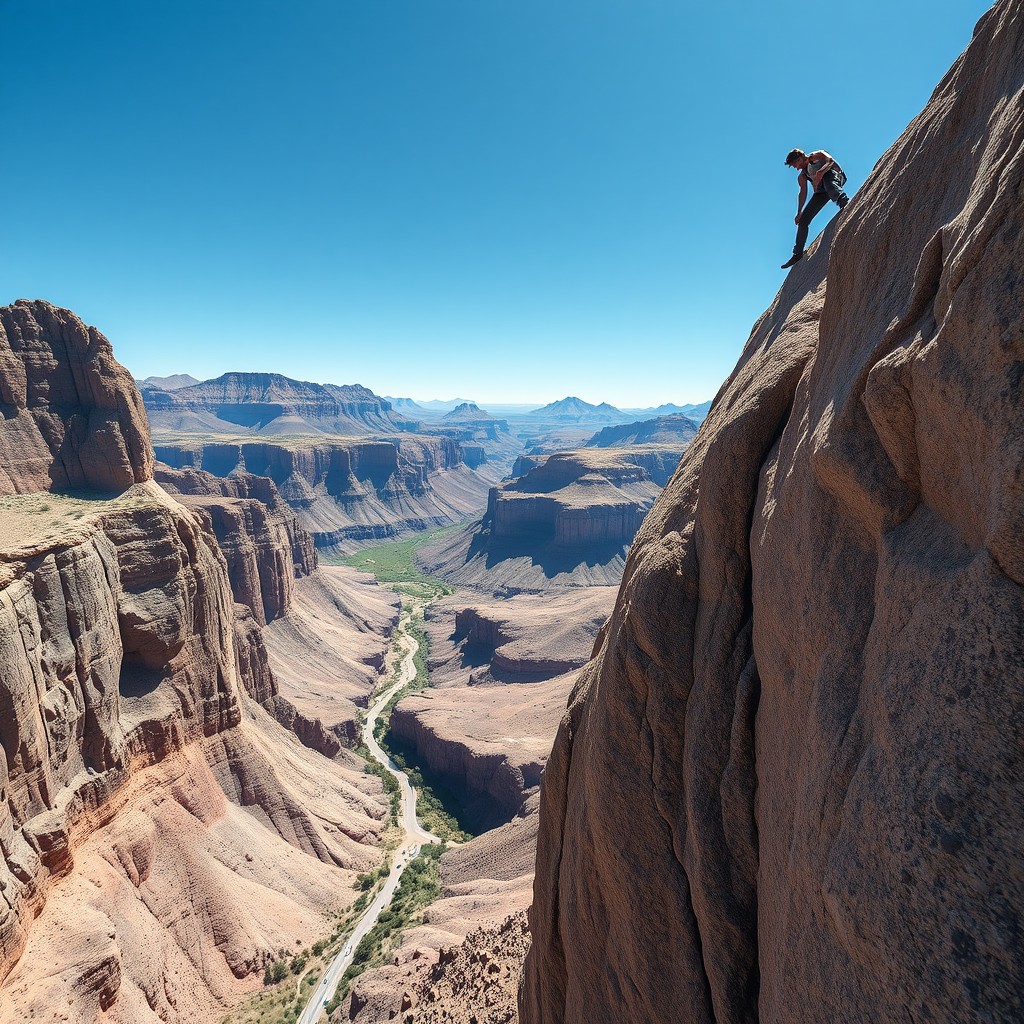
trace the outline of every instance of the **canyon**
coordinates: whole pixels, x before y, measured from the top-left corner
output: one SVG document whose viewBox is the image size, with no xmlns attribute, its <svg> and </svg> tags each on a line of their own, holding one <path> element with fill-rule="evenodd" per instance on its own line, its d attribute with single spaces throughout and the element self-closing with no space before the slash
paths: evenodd
<svg viewBox="0 0 1024 1024">
<path fill-rule="evenodd" d="M 305 718 L 280 695 L 261 623 L 301 615 L 297 593 L 320 580 L 312 544 L 263 481 L 239 479 L 220 489 L 207 480 L 177 481 L 197 505 L 192 509 L 156 484 L 146 419 L 138 392 L 99 332 L 47 303 L 21 301 L 0 311 L 5 414 L 0 426 L 0 746 L 3 750 L 0 814 L 0 1021 L 20 1021 L 61 1007 L 75 1019 L 162 1020 L 210 1019 L 255 984 L 262 969 L 284 949 L 326 930 L 351 900 L 350 879 L 376 862 L 388 807 L 378 782 L 347 749 L 329 760 L 314 748 L 325 741 L 323 723 Z M 381 660 L 397 602 L 389 594 L 358 623 L 337 613 L 327 619 L 369 663 Z M 367 696 L 374 681 L 366 672 L 345 696 Z"/>
<path fill-rule="evenodd" d="M 632 412 L 570 398 L 529 414 L 495 416 L 471 402 L 431 410 L 354 385 L 314 384 L 267 372 L 133 380 L 100 331 L 48 302 L 19 300 L 0 312 L 0 1021 L 264 1021 L 261 994 L 303 990 L 299 972 L 272 986 L 272 969 L 341 931 L 384 860 L 399 862 L 387 790 L 364 758 L 362 719 L 387 687 L 416 675 L 407 628 L 425 644 L 429 686 L 404 695 L 391 712 L 386 742 L 414 764 L 468 831 L 439 857 L 440 893 L 330 1008 L 330 1024 L 532 1024 L 1020 1020 L 1024 818 L 1024 331 L 1024 1 L 998 0 L 924 108 L 787 277 L 712 404 Z M 359 552 L 385 581 L 400 548 L 407 559 L 390 588 L 341 557 Z"/>
</svg>

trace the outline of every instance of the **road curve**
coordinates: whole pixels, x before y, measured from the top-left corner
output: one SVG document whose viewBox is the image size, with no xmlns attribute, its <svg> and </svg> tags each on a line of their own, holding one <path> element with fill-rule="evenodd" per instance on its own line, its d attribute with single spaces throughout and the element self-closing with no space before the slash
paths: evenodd
<svg viewBox="0 0 1024 1024">
<path fill-rule="evenodd" d="M 333 998 L 343 974 L 351 963 L 359 943 L 375 924 L 380 914 L 390 903 L 397 889 L 403 869 L 418 853 L 422 844 L 442 842 L 439 838 L 421 827 L 416 816 L 416 795 L 406 774 L 398 769 L 378 744 L 374 736 L 374 726 L 383 709 L 396 692 L 414 679 L 416 672 L 414 658 L 419 644 L 405 629 L 408 618 L 402 617 L 397 641 L 406 651 L 400 666 L 399 679 L 372 704 L 363 727 L 363 739 L 374 758 L 384 765 L 400 784 L 401 823 L 406 836 L 394 855 L 390 873 L 383 887 L 363 914 L 342 950 L 330 964 L 298 1019 L 297 1024 L 316 1024 L 323 1012 L 323 1006 Z"/>
</svg>

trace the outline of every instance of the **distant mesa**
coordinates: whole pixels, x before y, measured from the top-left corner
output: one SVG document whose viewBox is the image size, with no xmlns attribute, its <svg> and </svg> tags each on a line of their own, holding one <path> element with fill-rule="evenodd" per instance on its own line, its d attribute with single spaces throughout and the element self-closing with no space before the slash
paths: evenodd
<svg viewBox="0 0 1024 1024">
<path fill-rule="evenodd" d="M 188 374 L 177 374 L 165 377 L 151 376 L 137 383 L 141 391 L 153 390 L 162 391 L 171 391 L 201 383 L 198 379 Z"/>
<path fill-rule="evenodd" d="M 620 449 L 586 449 L 520 460 L 524 475 L 490 489 L 487 511 L 482 520 L 420 551 L 419 560 L 424 569 L 454 584 L 497 593 L 542 592 L 553 587 L 607 585 L 619 582 L 628 548 L 641 522 L 681 458 L 680 447 L 652 445 Z"/>
<path fill-rule="evenodd" d="M 568 423 L 591 422 L 620 422 L 630 418 L 621 411 L 605 402 L 595 406 L 576 397 L 570 396 L 564 399 L 547 405 L 533 411 L 529 415 L 536 418 Z"/>
<path fill-rule="evenodd" d="M 463 422 L 471 420 L 478 420 L 489 421 L 495 419 L 492 415 L 484 410 L 480 409 L 475 403 L 470 402 L 466 402 L 459 405 L 447 413 L 442 418 L 442 422 Z"/>
<path fill-rule="evenodd" d="M 322 384 L 295 380 L 276 373 L 231 372 L 212 380 L 163 391 L 146 389 L 144 399 L 153 430 L 192 433 L 238 433 L 240 428 L 247 432 L 266 434 L 299 434 L 322 433 L 342 434 L 389 433 L 414 429 L 416 424 L 394 410 L 388 402 L 363 386 Z"/>
<path fill-rule="evenodd" d="M 698 424 L 683 415 L 669 415 L 643 421 L 605 427 L 586 442 L 586 447 L 609 448 L 640 444 L 674 444 L 681 445 L 683 450 L 693 439 L 699 428 Z"/>
</svg>

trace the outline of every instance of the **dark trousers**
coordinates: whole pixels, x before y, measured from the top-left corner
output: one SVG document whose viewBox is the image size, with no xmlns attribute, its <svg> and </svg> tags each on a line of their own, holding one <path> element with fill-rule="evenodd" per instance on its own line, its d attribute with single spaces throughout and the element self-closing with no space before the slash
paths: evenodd
<svg viewBox="0 0 1024 1024">
<path fill-rule="evenodd" d="M 802 254 L 805 247 L 811 221 L 830 200 L 834 202 L 842 209 L 848 201 L 848 197 L 841 187 L 845 182 L 845 174 L 832 168 L 823 177 L 820 191 L 815 191 L 800 215 L 794 250 L 794 254 Z"/>
</svg>

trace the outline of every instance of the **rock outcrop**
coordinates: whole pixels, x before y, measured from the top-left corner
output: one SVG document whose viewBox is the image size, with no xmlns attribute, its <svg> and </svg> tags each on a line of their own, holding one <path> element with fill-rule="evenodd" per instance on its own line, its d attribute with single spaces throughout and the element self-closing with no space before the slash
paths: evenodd
<svg viewBox="0 0 1024 1024">
<path fill-rule="evenodd" d="M 296 579 L 309 576 L 317 566 L 317 556 L 312 537 L 298 526 L 294 512 L 281 498 L 272 480 L 248 474 L 235 474 L 226 480 L 197 470 L 172 470 L 158 465 L 154 477 L 162 488 L 177 496 L 188 507 L 202 516 L 207 527 L 215 536 L 226 560 L 235 601 L 247 606 L 261 626 L 282 616 L 292 604 Z"/>
<path fill-rule="evenodd" d="M 753 333 L 695 442 L 637 535 L 614 611 L 571 699 L 544 776 L 530 951 L 520 1005 L 522 1023 L 747 1021 L 1020 1020 L 1024 979 L 1019 933 L 1024 904 L 1024 640 L 1024 302 L 1024 3 L 1001 0 L 979 21 L 972 43 L 847 207 L 792 273 Z"/>
<path fill-rule="evenodd" d="M 86 327 L 74 314 L 41 301 L 20 300 L 0 311 L 0 495 L 53 489 L 84 488 L 118 492 L 152 477 L 153 460 L 147 422 L 140 395 L 129 373 L 114 360 L 109 341 L 94 328 Z"/>
</svg>

